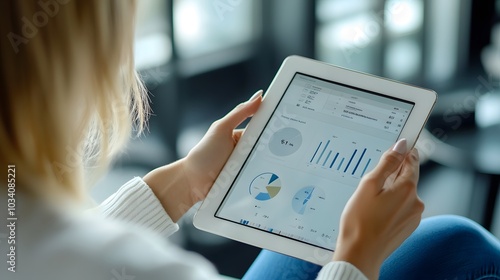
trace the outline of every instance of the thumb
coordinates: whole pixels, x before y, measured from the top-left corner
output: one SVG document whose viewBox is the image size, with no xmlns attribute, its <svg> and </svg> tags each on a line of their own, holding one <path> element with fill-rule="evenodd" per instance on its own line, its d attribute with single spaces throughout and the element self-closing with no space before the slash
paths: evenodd
<svg viewBox="0 0 500 280">
<path fill-rule="evenodd" d="M 370 172 L 369 176 L 376 180 L 379 188 L 383 187 L 386 180 L 390 176 L 399 169 L 405 157 L 407 150 L 407 140 L 403 138 L 398 141 L 391 149 L 385 152 L 382 156 L 377 166 Z"/>
<path fill-rule="evenodd" d="M 248 101 L 241 103 L 232 110 L 221 119 L 219 121 L 219 126 L 223 129 L 231 130 L 231 131 L 249 117 L 253 116 L 259 107 L 262 101 L 262 95 L 263 91 L 260 90 L 254 94 Z"/>
</svg>

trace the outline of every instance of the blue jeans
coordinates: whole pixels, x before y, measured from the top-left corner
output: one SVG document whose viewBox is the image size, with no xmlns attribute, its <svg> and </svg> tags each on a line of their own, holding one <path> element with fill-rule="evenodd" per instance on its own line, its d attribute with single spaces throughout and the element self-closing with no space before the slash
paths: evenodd
<svg viewBox="0 0 500 280">
<path fill-rule="evenodd" d="M 422 279 L 429 280 L 433 279 L 448 280 L 475 279 L 500 279 L 500 241 L 483 228 L 474 222 L 458 216 L 441 216 L 424 219 L 415 232 L 394 252 L 386 259 L 381 268 L 380 279 Z M 263 250 L 243 277 L 244 280 L 257 279 L 315 279 L 321 267 L 295 258 L 269 251 Z"/>
</svg>

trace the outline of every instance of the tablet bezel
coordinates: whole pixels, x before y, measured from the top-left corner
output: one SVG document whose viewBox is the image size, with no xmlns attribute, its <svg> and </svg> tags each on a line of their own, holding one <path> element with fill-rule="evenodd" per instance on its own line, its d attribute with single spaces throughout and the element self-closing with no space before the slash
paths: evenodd
<svg viewBox="0 0 500 280">
<path fill-rule="evenodd" d="M 300 73 L 344 85 L 411 102 L 415 105 L 399 137 L 407 139 L 408 147 L 413 147 L 437 99 L 437 94 L 433 91 L 375 76 L 342 68 L 307 58 L 296 56 L 286 58 L 266 92 L 265 97 L 258 111 L 249 123 L 244 133 L 196 214 L 193 220 L 194 225 L 199 229 L 242 242 L 288 255 L 321 265 L 328 263 L 332 257 L 332 251 L 291 239 L 222 219 L 215 216 L 217 210 L 250 153 L 256 142 L 286 90 L 296 73 Z"/>
</svg>

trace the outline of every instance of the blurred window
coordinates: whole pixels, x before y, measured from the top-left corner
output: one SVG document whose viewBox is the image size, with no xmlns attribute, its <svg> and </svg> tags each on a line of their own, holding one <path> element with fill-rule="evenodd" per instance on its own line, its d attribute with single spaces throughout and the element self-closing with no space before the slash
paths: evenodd
<svg viewBox="0 0 500 280">
<path fill-rule="evenodd" d="M 319 59 L 341 66 L 361 71 L 385 76 L 391 78 L 406 81 L 413 81 L 419 78 L 423 65 L 423 44 L 422 35 L 424 24 L 424 4 L 422 0 L 379 0 L 375 1 L 363 0 L 359 1 L 345 0 L 318 0 L 316 15 L 318 20 L 316 50 Z"/>
<path fill-rule="evenodd" d="M 383 64 L 383 72 L 385 76 L 398 80 L 409 81 L 414 81 L 418 79 L 423 67 L 422 60 L 423 45 L 422 34 L 423 29 L 424 7 L 422 0 L 390 0 L 385 2 L 385 6 L 384 20 L 386 33 L 386 45 Z"/>
<path fill-rule="evenodd" d="M 142 70 L 160 66 L 166 64 L 172 58 L 172 48 L 171 37 L 169 33 L 170 28 L 167 10 L 167 1 L 161 0 L 140 0 L 138 3 L 138 7 L 136 23 L 135 44 L 135 64 L 137 69 Z"/>
<path fill-rule="evenodd" d="M 381 44 L 380 23 L 384 21 L 376 18 L 375 12 L 379 5 L 377 1 L 363 0 L 358 1 L 344 0 L 319 0 L 317 4 L 316 16 L 318 20 L 316 51 L 318 59 L 349 68 L 372 73 L 380 73 L 377 58 L 380 51 Z"/>
<path fill-rule="evenodd" d="M 255 17 L 256 6 L 259 1 L 227 0 L 214 0 L 210 1 L 202 0 L 174 0 L 173 20 L 174 24 L 174 39 L 176 49 L 180 58 L 191 58 L 203 55 L 248 43 L 255 39 L 257 35 L 257 23 L 255 19 L 261 19 Z"/>
</svg>

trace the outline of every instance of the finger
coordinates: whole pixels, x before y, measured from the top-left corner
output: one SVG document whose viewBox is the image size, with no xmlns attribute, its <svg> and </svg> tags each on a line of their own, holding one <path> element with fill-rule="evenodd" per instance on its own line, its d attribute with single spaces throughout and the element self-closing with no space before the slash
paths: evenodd
<svg viewBox="0 0 500 280">
<path fill-rule="evenodd" d="M 259 107 L 262 101 L 262 95 L 263 91 L 260 90 L 254 94 L 247 102 L 241 103 L 237 106 L 224 117 L 218 121 L 220 126 L 224 129 L 232 130 L 240 124 L 249 117 L 253 116 Z"/>
<path fill-rule="evenodd" d="M 418 182 L 419 176 L 419 166 L 420 166 L 418 150 L 414 148 L 411 151 L 405 158 L 400 172 L 396 181 L 401 180 L 409 180 L 412 184 L 416 186 Z"/>
<path fill-rule="evenodd" d="M 376 180 L 378 188 L 380 189 L 384 187 L 386 180 L 398 170 L 404 160 L 406 151 L 407 143 L 406 139 L 403 138 L 396 143 L 392 148 L 384 153 L 381 158 L 375 169 L 366 176 Z"/>
<path fill-rule="evenodd" d="M 244 131 L 244 129 L 237 129 L 233 130 L 233 137 L 235 144 L 238 142 L 242 135 Z"/>
</svg>

